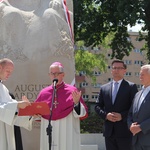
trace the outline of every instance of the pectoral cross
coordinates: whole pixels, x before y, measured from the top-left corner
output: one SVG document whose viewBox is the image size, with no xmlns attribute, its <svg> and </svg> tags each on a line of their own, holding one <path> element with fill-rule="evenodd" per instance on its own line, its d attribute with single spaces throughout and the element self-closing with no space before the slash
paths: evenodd
<svg viewBox="0 0 150 150">
<path fill-rule="evenodd" d="M 58 103 L 59 104 L 55 99 L 54 103 L 53 103 L 55 108 L 57 108 Z"/>
</svg>

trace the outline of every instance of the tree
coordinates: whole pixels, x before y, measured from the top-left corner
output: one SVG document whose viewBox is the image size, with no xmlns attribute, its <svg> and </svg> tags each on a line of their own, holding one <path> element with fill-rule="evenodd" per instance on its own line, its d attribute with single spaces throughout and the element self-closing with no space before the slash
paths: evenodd
<svg viewBox="0 0 150 150">
<path fill-rule="evenodd" d="M 79 43 L 81 44 L 77 44 L 79 48 L 75 50 L 75 67 L 77 72 L 75 73 L 79 73 L 81 71 L 85 71 L 87 77 L 91 77 L 93 80 L 94 83 L 96 81 L 96 77 L 94 76 L 93 75 L 93 70 L 96 69 L 97 69 L 103 72 L 106 70 L 107 65 L 105 57 L 102 53 L 93 53 L 89 51 L 84 50 L 84 44 L 82 43 L 83 44 Z"/>
<path fill-rule="evenodd" d="M 109 44 L 112 50 L 112 58 L 116 58 L 121 59 L 126 55 L 128 56 L 133 48 L 133 46 L 130 40 L 129 39 L 129 35 L 127 31 L 127 25 L 133 26 L 137 23 L 141 24 L 142 23 L 145 25 L 143 26 L 142 31 L 147 31 L 147 35 L 143 35 L 140 31 L 140 35 L 139 40 L 145 40 L 146 42 L 145 50 L 147 50 L 147 55 L 149 62 L 150 60 L 150 6 L 150 1 L 148 0 L 93 0 L 83 0 L 81 1 L 77 0 L 73 0 L 74 4 L 74 26 L 75 38 L 75 42 L 79 41 L 83 41 L 85 42 L 85 46 L 96 45 L 100 45 L 105 38 L 110 34 L 108 33 L 112 33 L 114 34 L 114 38 L 112 40 Z"/>
</svg>

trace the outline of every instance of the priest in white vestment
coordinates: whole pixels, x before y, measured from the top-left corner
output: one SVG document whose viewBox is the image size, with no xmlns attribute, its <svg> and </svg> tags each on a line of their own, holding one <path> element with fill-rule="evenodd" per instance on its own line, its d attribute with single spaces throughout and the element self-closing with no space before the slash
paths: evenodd
<svg viewBox="0 0 150 150">
<path fill-rule="evenodd" d="M 46 130 L 49 124 L 49 119 L 51 120 L 50 122 L 52 126 L 52 135 L 51 150 L 80 150 L 80 119 L 83 119 L 87 117 L 87 108 L 82 98 L 81 97 L 81 92 L 78 91 L 76 87 L 73 86 L 65 83 L 63 80 L 65 74 L 63 65 L 59 62 L 55 62 L 50 66 L 49 71 L 49 73 L 50 77 L 53 82 L 53 84 L 45 88 L 40 92 L 36 101 L 34 102 L 39 102 L 43 101 L 47 103 L 49 106 L 52 113 L 52 116 L 46 115 L 42 116 L 41 119 L 41 129 L 40 146 L 40 150 L 49 150 L 49 138 Z M 52 100 L 53 98 L 53 102 L 52 104 Z"/>
<path fill-rule="evenodd" d="M 24 96 L 23 100 L 24 99 L 23 101 L 19 101 L 13 100 L 9 94 L 9 92 L 8 90 L 2 82 L 3 81 L 7 80 L 8 78 L 11 74 L 14 68 L 14 65 L 12 61 L 8 59 L 5 58 L 0 60 L 0 150 L 16 150 L 14 134 L 14 125 L 20 126 L 25 128 L 29 130 L 31 130 L 32 126 L 32 119 L 30 120 L 28 116 L 26 117 L 18 117 L 16 113 L 18 109 L 22 109 L 31 104 L 29 102 Z"/>
</svg>

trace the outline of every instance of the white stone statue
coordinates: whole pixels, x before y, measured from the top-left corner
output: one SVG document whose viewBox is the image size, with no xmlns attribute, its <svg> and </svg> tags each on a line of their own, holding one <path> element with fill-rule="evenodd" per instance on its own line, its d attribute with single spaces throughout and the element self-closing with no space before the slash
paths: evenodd
<svg viewBox="0 0 150 150">
<path fill-rule="evenodd" d="M 68 23 L 66 19 L 65 13 L 63 5 L 63 0 L 3 0 L 0 4 L 0 57 L 8 57 L 14 60 L 22 61 L 26 61 L 29 59 L 39 58 L 39 57 L 43 56 L 43 58 L 49 55 L 56 56 L 60 56 L 65 55 L 65 57 L 73 58 L 73 41 L 70 33 L 70 29 Z M 72 13 L 73 12 L 69 11 L 71 18 L 72 20 Z"/>
</svg>

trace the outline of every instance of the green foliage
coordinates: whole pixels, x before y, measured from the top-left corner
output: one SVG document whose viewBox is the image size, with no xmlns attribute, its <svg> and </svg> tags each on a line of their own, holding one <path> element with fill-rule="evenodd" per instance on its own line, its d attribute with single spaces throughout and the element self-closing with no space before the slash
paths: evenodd
<svg viewBox="0 0 150 150">
<path fill-rule="evenodd" d="M 93 80 L 94 82 L 96 79 L 94 75 L 93 77 L 93 70 L 96 69 L 97 69 L 103 72 L 105 71 L 107 66 L 106 63 L 105 56 L 102 54 L 98 54 L 92 53 L 88 51 L 82 50 L 83 49 L 79 50 L 75 50 L 75 67 L 78 74 L 81 71 L 85 71 L 87 76 L 91 77 Z"/>
<path fill-rule="evenodd" d="M 129 36 L 127 32 L 127 25 L 133 26 L 137 23 L 142 24 L 145 26 L 141 29 L 144 31 L 148 31 L 148 36 L 145 36 L 144 39 L 147 42 L 145 47 L 147 51 L 147 55 L 149 60 L 150 60 L 150 33 L 149 35 L 150 27 L 150 1 L 148 0 L 113 0 L 73 0 L 74 4 L 74 24 L 75 38 L 75 42 L 82 41 L 84 41 L 85 46 L 97 45 L 101 45 L 106 37 L 111 33 L 114 33 L 114 36 L 110 43 L 110 47 L 112 48 L 112 58 L 116 57 L 117 58 L 122 59 L 125 55 L 129 55 L 129 54 L 133 47 L 132 43 L 128 39 Z"/>
<path fill-rule="evenodd" d="M 87 119 L 81 121 L 80 124 L 80 128 L 81 128 L 80 132 L 83 133 L 102 133 L 103 129 L 103 123 L 104 121 L 95 113 L 90 113 L 88 117 L 89 118 L 85 118 Z"/>
<path fill-rule="evenodd" d="M 112 58 L 116 57 L 116 58 L 120 59 L 124 59 L 122 58 L 126 55 L 127 56 L 129 56 L 130 53 L 134 47 L 133 46 L 131 42 L 128 37 L 129 37 L 129 34 L 125 31 L 128 29 L 124 28 L 121 27 L 117 29 L 120 31 L 116 32 L 116 33 L 110 45 L 110 46 L 113 50 Z"/>
</svg>

